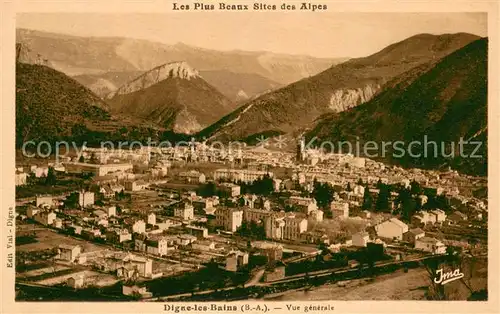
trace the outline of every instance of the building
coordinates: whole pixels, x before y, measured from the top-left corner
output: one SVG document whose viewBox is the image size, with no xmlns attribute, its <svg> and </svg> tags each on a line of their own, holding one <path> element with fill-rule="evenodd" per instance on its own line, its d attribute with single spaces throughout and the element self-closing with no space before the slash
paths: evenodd
<svg viewBox="0 0 500 314">
<path fill-rule="evenodd" d="M 182 206 L 176 207 L 174 210 L 174 216 L 177 217 L 181 218 L 183 220 L 190 220 L 194 219 L 194 209 L 193 205 L 185 201 L 184 206 Z"/>
<path fill-rule="evenodd" d="M 95 196 L 93 192 L 84 191 L 80 191 L 78 195 L 79 195 L 79 203 L 80 207 L 85 208 L 94 205 L 95 200 Z"/>
<path fill-rule="evenodd" d="M 35 177 L 39 178 L 44 177 L 45 177 L 49 174 L 48 173 L 49 168 L 46 166 L 38 167 L 36 165 L 34 169 L 32 169 L 32 173 L 34 173 Z"/>
<path fill-rule="evenodd" d="M 323 221 L 324 212 L 321 210 L 314 210 L 310 212 L 310 216 L 314 221 L 319 222 Z"/>
<path fill-rule="evenodd" d="M 106 232 L 106 239 L 111 242 L 116 243 L 121 243 L 127 241 L 131 241 L 132 239 L 132 234 L 126 229 L 113 229 Z"/>
<path fill-rule="evenodd" d="M 247 222 L 252 222 L 250 221 L 257 222 L 262 222 L 268 217 L 273 214 L 273 212 L 269 210 L 264 209 L 250 208 L 244 208 L 243 211 L 243 220 Z"/>
<path fill-rule="evenodd" d="M 281 262 L 277 262 L 279 263 L 274 263 L 274 265 L 267 267 L 266 268 L 263 277 L 264 282 L 270 282 L 283 279 L 285 278 L 285 265 Z"/>
<path fill-rule="evenodd" d="M 123 285 L 122 287 L 122 291 L 123 295 L 131 296 L 135 296 L 138 295 L 142 298 L 147 298 L 152 297 L 152 293 L 147 291 L 147 287 L 143 286 L 133 285 Z"/>
<path fill-rule="evenodd" d="M 145 190 L 149 185 L 150 184 L 142 180 L 136 180 L 134 181 L 126 181 L 125 184 L 125 190 L 130 191 L 138 191 Z"/>
<path fill-rule="evenodd" d="M 23 172 L 16 171 L 15 176 L 15 186 L 19 186 L 26 185 L 27 183 L 27 174 Z"/>
<path fill-rule="evenodd" d="M 69 278 L 67 281 L 67 286 L 68 286 L 74 289 L 78 289 L 83 288 L 83 287 L 85 284 L 84 274 L 80 273 L 74 276 Z"/>
<path fill-rule="evenodd" d="M 284 236 L 284 232 L 285 224 L 284 216 L 278 216 L 274 214 L 265 219 L 264 224 L 265 226 L 266 238 L 280 240 L 282 240 Z"/>
<path fill-rule="evenodd" d="M 208 237 L 208 229 L 203 227 L 193 226 L 187 226 L 186 229 L 190 231 L 190 234 L 195 236 L 198 238 L 204 238 Z"/>
<path fill-rule="evenodd" d="M 206 181 L 206 175 L 195 170 L 185 172 L 181 172 L 178 174 L 178 178 L 182 181 L 189 183 L 204 184 Z"/>
<path fill-rule="evenodd" d="M 337 201 L 332 201 L 330 205 L 330 210 L 331 208 L 333 218 L 338 218 L 336 217 L 343 218 L 348 218 L 349 216 L 349 203 L 345 202 Z"/>
<path fill-rule="evenodd" d="M 58 248 L 59 254 L 59 259 L 66 261 L 73 262 L 75 262 L 78 258 L 81 253 L 81 247 L 78 245 L 72 245 L 60 244 Z"/>
<path fill-rule="evenodd" d="M 369 234 L 367 232 L 361 231 L 363 232 L 359 232 L 352 235 L 352 244 L 353 246 L 362 247 L 366 247 L 368 242 L 370 242 Z"/>
<path fill-rule="evenodd" d="M 34 216 L 34 220 L 41 224 L 46 226 L 51 225 L 53 225 L 54 222 L 56 218 L 57 218 L 55 213 L 50 211 L 40 211 Z"/>
<path fill-rule="evenodd" d="M 147 219 L 147 223 L 151 225 L 156 225 L 156 215 L 154 213 L 150 213 L 149 215 L 148 213 Z"/>
<path fill-rule="evenodd" d="M 237 251 L 236 252 L 232 252 L 227 256 L 225 266 L 225 270 L 235 272 L 241 267 L 248 264 L 249 256 L 249 254 L 245 252 Z"/>
<path fill-rule="evenodd" d="M 194 243 L 192 243 L 192 248 L 193 250 L 206 251 L 214 250 L 215 248 L 215 242 L 207 240 L 202 240 Z"/>
<path fill-rule="evenodd" d="M 287 205 L 292 206 L 297 209 L 297 211 L 301 212 L 307 215 L 308 215 L 313 211 L 318 209 L 316 201 L 314 198 L 301 197 L 295 196 L 291 196 L 287 201 Z"/>
<path fill-rule="evenodd" d="M 222 228 L 227 231 L 234 232 L 242 225 L 243 219 L 243 210 L 235 208 L 225 208 L 221 207 L 216 209 L 215 214 L 216 218 L 215 220 L 217 226 Z"/>
<path fill-rule="evenodd" d="M 107 216 L 108 217 L 118 216 L 117 215 L 116 210 L 116 206 L 109 206 L 104 209 Z"/>
<path fill-rule="evenodd" d="M 214 180 L 218 181 L 223 180 L 227 180 L 235 182 L 242 181 L 240 182 L 250 183 L 262 178 L 267 175 L 272 178 L 274 173 L 270 172 L 263 171 L 244 169 L 219 169 L 214 172 Z"/>
<path fill-rule="evenodd" d="M 30 218 L 34 218 L 35 215 L 41 211 L 41 209 L 37 207 L 31 206 L 29 206 L 26 212 L 27 217 Z"/>
<path fill-rule="evenodd" d="M 150 240 L 149 239 L 145 241 L 146 248 L 146 252 L 150 254 L 161 256 L 166 256 L 168 252 L 168 241 L 167 239 L 162 237 L 162 238 Z"/>
<path fill-rule="evenodd" d="M 415 229 L 411 229 L 407 232 L 403 234 L 403 240 L 410 243 L 414 244 L 416 241 L 416 240 L 425 236 L 425 232 L 422 229 L 418 228 L 413 228 Z"/>
<path fill-rule="evenodd" d="M 434 238 L 427 237 L 423 236 L 425 237 L 418 238 L 415 242 L 415 248 L 416 250 L 420 250 L 434 254 L 445 254 L 446 252 L 446 246 L 440 241 Z"/>
<path fill-rule="evenodd" d="M 284 219 L 285 224 L 283 230 L 283 239 L 287 240 L 291 240 L 294 241 L 299 240 L 302 234 L 303 233 L 307 231 L 308 222 L 307 219 L 290 215 L 292 216 L 286 216 Z"/>
<path fill-rule="evenodd" d="M 237 185 L 232 183 L 222 183 L 218 185 L 218 190 L 220 194 L 221 197 L 226 197 L 226 198 L 239 196 L 241 192 L 241 190 L 240 186 Z"/>
<path fill-rule="evenodd" d="M 456 224 L 462 222 L 467 221 L 468 216 L 459 211 L 455 211 L 446 218 L 447 223 L 452 224 Z"/>
<path fill-rule="evenodd" d="M 132 232 L 135 233 L 141 234 L 146 232 L 146 224 L 142 219 L 134 222 L 132 226 Z"/>
<path fill-rule="evenodd" d="M 95 164 L 75 162 L 67 162 L 63 163 L 65 168 L 67 172 L 72 173 L 92 173 L 99 177 L 104 176 L 111 174 L 117 173 L 121 173 L 133 170 L 133 165 L 129 163 L 117 164 Z"/>
<path fill-rule="evenodd" d="M 378 236 L 382 238 L 402 240 L 403 238 L 403 234 L 408 231 L 408 225 L 407 225 L 396 218 L 391 218 L 391 219 L 383 222 L 375 226 L 375 230 Z"/>
<path fill-rule="evenodd" d="M 51 195 L 47 195 L 41 196 L 37 195 L 36 198 L 36 206 L 39 207 L 43 205 L 46 206 L 52 206 L 53 204 L 53 199 Z"/>
</svg>

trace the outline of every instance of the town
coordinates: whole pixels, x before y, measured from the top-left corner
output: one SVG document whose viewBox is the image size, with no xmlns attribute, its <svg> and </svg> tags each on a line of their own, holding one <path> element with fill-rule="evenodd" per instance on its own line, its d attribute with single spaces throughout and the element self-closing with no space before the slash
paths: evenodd
<svg viewBox="0 0 500 314">
<path fill-rule="evenodd" d="M 294 151 L 271 150 L 263 146 L 251 146 L 236 150 L 209 147 L 206 143 L 197 142 L 184 147 L 123 149 L 117 150 L 83 147 L 81 155 L 65 157 L 58 162 L 47 159 L 27 159 L 16 162 L 16 293 L 19 300 L 62 298 L 71 299 L 74 292 L 87 293 L 90 299 L 199 300 L 231 299 L 237 291 L 246 298 L 286 292 L 315 280 L 320 284 L 333 280 L 371 276 L 378 271 L 391 273 L 400 268 L 417 267 L 427 260 L 459 252 L 478 256 L 487 254 L 487 224 L 488 210 L 486 178 L 463 175 L 453 171 L 406 169 L 347 154 L 330 154 L 306 148 L 302 139 Z"/>
</svg>

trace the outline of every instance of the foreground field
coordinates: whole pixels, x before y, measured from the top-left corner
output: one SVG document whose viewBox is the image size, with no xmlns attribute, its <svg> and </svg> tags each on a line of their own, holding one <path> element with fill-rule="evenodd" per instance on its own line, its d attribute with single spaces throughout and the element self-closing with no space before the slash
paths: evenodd
<svg viewBox="0 0 500 314">
<path fill-rule="evenodd" d="M 393 273 L 377 277 L 372 281 L 366 279 L 352 280 L 344 285 L 332 284 L 322 286 L 306 291 L 297 291 L 286 293 L 282 296 L 267 298 L 269 300 L 281 301 L 304 300 L 312 301 L 329 300 L 423 300 L 425 291 L 429 283 L 427 271 L 422 268 L 410 270 L 406 274 L 401 270 Z"/>
<path fill-rule="evenodd" d="M 35 242 L 19 245 L 16 246 L 16 251 L 27 251 L 25 252 L 36 251 L 55 248 L 61 244 L 72 245 L 80 245 L 84 252 L 89 252 L 102 250 L 107 247 L 97 245 L 87 241 L 77 239 L 55 232 L 55 231 L 30 224 L 31 225 L 21 225 L 17 226 L 16 235 L 36 233 Z"/>
</svg>

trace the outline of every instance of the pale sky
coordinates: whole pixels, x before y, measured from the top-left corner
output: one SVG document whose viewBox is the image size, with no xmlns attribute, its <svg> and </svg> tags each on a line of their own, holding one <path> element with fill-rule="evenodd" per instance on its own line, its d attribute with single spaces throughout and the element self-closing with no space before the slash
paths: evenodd
<svg viewBox="0 0 500 314">
<path fill-rule="evenodd" d="M 25 13 L 17 15 L 17 27 L 81 36 L 112 37 L 125 37 L 143 39 L 170 44 L 181 42 L 190 45 L 209 49 L 222 50 L 271 51 L 276 53 L 299 54 L 320 57 L 357 57 L 366 56 L 376 52 L 391 44 L 420 33 L 438 34 L 464 32 L 475 34 L 483 37 L 487 35 L 487 13 L 345 13 L 335 12 L 313 13 L 287 13 L 271 12 L 267 13 L 243 12 L 192 12 L 188 14 L 171 13 L 153 14 L 101 14 L 79 13 Z"/>
</svg>

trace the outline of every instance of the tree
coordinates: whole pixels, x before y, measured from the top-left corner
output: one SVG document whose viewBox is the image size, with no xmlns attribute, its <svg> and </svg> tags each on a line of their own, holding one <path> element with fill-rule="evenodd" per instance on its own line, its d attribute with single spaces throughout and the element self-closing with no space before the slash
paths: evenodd
<svg viewBox="0 0 500 314">
<path fill-rule="evenodd" d="M 79 158 L 79 162 L 84 163 L 85 161 L 85 159 L 83 155 L 82 154 Z"/>
<path fill-rule="evenodd" d="M 346 190 L 347 192 L 351 192 L 352 190 L 352 188 L 349 181 L 347 184 Z"/>
<path fill-rule="evenodd" d="M 52 186 L 54 186 L 57 182 L 57 177 L 55 173 L 55 171 L 53 167 L 49 167 L 47 177 L 46 175 L 45 181 L 45 185 Z"/>
<path fill-rule="evenodd" d="M 364 210 L 368 210 L 372 209 L 373 204 L 373 200 L 371 194 L 370 194 L 368 186 L 365 186 L 365 190 L 364 192 L 362 209 Z"/>
<path fill-rule="evenodd" d="M 404 188 L 399 191 L 399 193 L 398 202 L 401 209 L 402 219 L 407 222 L 410 221 L 411 217 L 414 215 L 417 210 L 417 203 L 413 197 L 412 196 L 410 190 Z"/>
<path fill-rule="evenodd" d="M 412 195 L 418 195 L 422 193 L 422 188 L 420 184 L 417 181 L 413 180 L 412 180 L 410 184 L 410 191 Z"/>
<path fill-rule="evenodd" d="M 313 185 L 314 185 L 312 194 L 318 205 L 318 207 L 324 208 L 326 207 L 333 201 L 334 197 L 334 190 L 332 186 L 330 184 L 326 183 L 320 183 L 316 181 L 315 180 Z"/>
<path fill-rule="evenodd" d="M 375 206 L 376 211 L 383 212 L 385 212 L 389 211 L 389 198 L 390 194 L 388 186 L 384 184 L 381 184 L 378 197 Z"/>
</svg>

